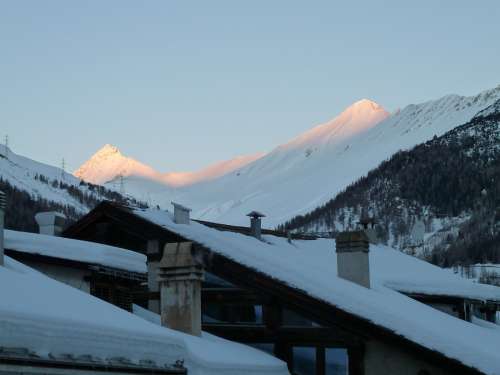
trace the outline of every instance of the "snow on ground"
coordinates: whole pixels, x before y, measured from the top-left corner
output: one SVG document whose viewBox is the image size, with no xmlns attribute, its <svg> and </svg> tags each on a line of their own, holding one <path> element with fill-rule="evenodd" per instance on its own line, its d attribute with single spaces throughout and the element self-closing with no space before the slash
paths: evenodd
<svg viewBox="0 0 500 375">
<path fill-rule="evenodd" d="M 50 355 L 56 358 L 69 354 L 76 357 L 87 355 L 103 359 L 117 357 L 124 357 L 137 364 L 140 360 L 154 361 L 159 366 L 174 364 L 177 360 L 184 359 L 190 375 L 246 374 L 279 375 L 289 374 L 285 364 L 277 359 L 255 349 L 223 340 L 211 340 L 195 337 L 152 324 L 143 319 L 80 291 L 53 280 L 7 257 L 5 267 L 0 267 L 0 330 L 0 346 L 4 347 L 27 348 L 45 359 Z"/>
<path fill-rule="evenodd" d="M 412 299 L 392 289 L 402 289 L 409 292 L 424 291 L 431 293 L 456 294 L 483 299 L 499 299 L 500 289 L 492 286 L 482 285 L 463 280 L 436 267 L 384 246 L 371 246 L 370 257 L 372 289 L 368 289 L 336 277 L 335 249 L 333 240 L 296 241 L 290 245 L 284 237 L 264 236 L 265 242 L 236 233 L 218 231 L 194 222 L 189 225 L 173 224 L 171 213 L 159 210 L 135 210 L 136 214 L 154 223 L 180 234 L 184 237 L 202 244 L 216 252 L 268 275 L 355 315 L 373 322 L 430 349 L 438 351 L 467 365 L 475 367 L 488 374 L 500 374 L 500 364 L 496 347 L 500 341 L 499 331 L 475 325 L 446 314 Z"/>
<path fill-rule="evenodd" d="M 101 265 L 133 272 L 147 273 L 146 256 L 140 253 L 102 244 L 47 235 L 9 230 L 5 230 L 4 234 L 5 248 L 22 252 L 78 261 L 88 263 Z"/>
</svg>

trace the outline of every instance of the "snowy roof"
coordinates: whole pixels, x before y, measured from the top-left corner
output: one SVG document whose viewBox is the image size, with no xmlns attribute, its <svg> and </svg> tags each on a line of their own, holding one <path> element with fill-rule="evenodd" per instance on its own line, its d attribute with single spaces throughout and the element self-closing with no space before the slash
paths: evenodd
<svg viewBox="0 0 500 375">
<path fill-rule="evenodd" d="M 250 347 L 220 339 L 200 338 L 155 325 L 142 318 L 73 288 L 51 279 L 36 271 L 6 256 L 4 268 L 0 266 L 0 330 L 0 347 L 11 348 L 25 348 L 42 358 L 90 358 L 97 361 L 107 361 L 113 358 L 123 358 L 134 364 L 153 362 L 159 367 L 173 364 L 178 360 L 182 360 L 190 375 L 234 374 L 263 375 L 281 375 L 288 374 L 285 364 L 276 358 Z"/>
<path fill-rule="evenodd" d="M 105 266 L 132 272 L 147 273 L 146 259 L 145 255 L 132 251 L 124 249 L 92 242 L 77 240 L 54 236 L 9 230 L 5 230 L 4 234 L 5 248 L 31 254 L 38 254 L 63 259 Z"/>
<path fill-rule="evenodd" d="M 469 298 L 488 299 L 500 299 L 500 288 L 473 283 L 422 261 L 385 246 L 370 246 L 371 288 L 365 288 L 337 277 L 334 240 L 320 239 L 313 241 L 294 241 L 290 245 L 285 238 L 267 235 L 263 241 L 237 233 L 219 231 L 194 222 L 189 225 L 175 224 L 168 212 L 157 210 L 143 210 L 135 209 L 134 213 L 149 221 L 205 246 L 213 251 L 283 282 L 333 306 L 385 328 L 413 342 L 489 374 L 500 374 L 500 364 L 496 347 L 500 341 L 500 331 L 478 326 L 439 311 L 395 291 L 465 296 Z"/>
</svg>

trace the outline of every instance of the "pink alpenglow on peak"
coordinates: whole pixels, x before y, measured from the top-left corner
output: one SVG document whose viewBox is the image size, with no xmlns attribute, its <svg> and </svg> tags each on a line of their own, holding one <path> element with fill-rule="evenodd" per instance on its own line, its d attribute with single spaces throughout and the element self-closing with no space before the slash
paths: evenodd
<svg viewBox="0 0 500 375">
<path fill-rule="evenodd" d="M 74 172 L 74 176 L 88 182 L 98 184 L 104 184 L 114 181 L 117 177 L 132 178 L 139 178 L 147 180 L 151 180 L 157 184 L 175 188 L 194 184 L 212 180 L 234 171 L 247 165 L 264 156 L 263 152 L 250 155 L 239 156 L 232 159 L 216 163 L 195 172 L 181 172 L 161 173 L 146 165 L 122 154 L 118 148 L 110 144 L 106 144 L 78 169 Z"/>
<path fill-rule="evenodd" d="M 164 180 L 168 185 L 176 187 L 188 186 L 196 183 L 210 181 L 239 169 L 263 157 L 266 153 L 254 153 L 256 154 L 239 156 L 229 160 L 216 163 L 198 171 L 194 172 L 173 172 L 164 174 Z"/>
<path fill-rule="evenodd" d="M 98 184 L 103 184 L 113 180 L 119 176 L 127 177 L 132 175 L 155 180 L 161 180 L 161 175 L 152 168 L 133 159 L 122 155 L 118 148 L 109 144 L 106 144 L 78 169 L 74 173 L 75 176 L 87 182 Z"/>
<path fill-rule="evenodd" d="M 364 132 L 373 127 L 390 116 L 390 113 L 377 103 L 367 99 L 363 99 L 354 103 L 343 111 L 340 115 L 325 123 L 317 126 L 304 133 L 281 147 L 288 148 L 294 148 L 308 146 L 318 146 L 322 144 L 336 144 Z"/>
</svg>

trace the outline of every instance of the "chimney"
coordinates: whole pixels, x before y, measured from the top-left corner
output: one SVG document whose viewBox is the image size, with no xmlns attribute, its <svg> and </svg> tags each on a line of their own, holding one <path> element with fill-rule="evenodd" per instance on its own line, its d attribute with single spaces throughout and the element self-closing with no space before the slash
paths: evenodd
<svg viewBox="0 0 500 375">
<path fill-rule="evenodd" d="M 191 242 L 181 242 L 179 243 L 167 243 L 164 248 L 164 253 L 159 265 L 158 274 L 158 279 L 160 287 L 160 304 L 161 322 L 163 326 L 186 333 L 197 336 L 201 336 L 201 286 L 203 279 L 203 265 L 193 247 Z"/>
<path fill-rule="evenodd" d="M 58 236 L 62 233 L 67 219 L 64 214 L 53 211 L 47 212 L 40 212 L 35 215 L 35 219 L 39 227 L 39 233 L 47 235 Z"/>
<path fill-rule="evenodd" d="M 252 236 L 260 240 L 261 238 L 261 218 L 266 216 L 265 215 L 261 213 L 256 211 L 253 211 L 246 216 L 250 217 L 250 232 Z"/>
<path fill-rule="evenodd" d="M 364 231 L 354 231 L 352 232 L 342 232 L 337 235 L 336 240 L 337 266 L 338 272 L 338 276 L 344 279 L 358 284 L 370 289 L 369 251 L 369 241 L 368 237 Z"/>
<path fill-rule="evenodd" d="M 379 243 L 379 240 L 377 235 L 376 228 L 375 229 L 376 222 L 375 218 L 371 217 L 367 215 L 363 215 L 358 223 L 367 236 L 369 240 L 370 243 L 375 244 Z"/>
<path fill-rule="evenodd" d="M 187 226 L 190 222 L 190 211 L 192 210 L 180 204 L 173 202 L 171 202 L 174 207 L 174 223 L 179 224 L 187 224 Z"/>
<path fill-rule="evenodd" d="M 4 221 L 6 206 L 6 197 L 4 192 L 0 191 L 0 266 L 4 265 Z"/>
</svg>

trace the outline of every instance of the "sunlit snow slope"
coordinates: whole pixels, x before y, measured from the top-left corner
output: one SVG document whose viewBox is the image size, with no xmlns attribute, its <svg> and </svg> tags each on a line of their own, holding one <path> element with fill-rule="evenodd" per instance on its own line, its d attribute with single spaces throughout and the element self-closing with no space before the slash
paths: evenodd
<svg viewBox="0 0 500 375">
<path fill-rule="evenodd" d="M 77 212 L 82 214 L 87 212 L 89 207 L 74 194 L 70 194 L 69 189 L 60 185 L 63 184 L 70 189 L 78 190 L 85 195 L 100 200 L 107 198 L 99 193 L 101 192 L 91 189 L 87 185 L 80 184 L 81 180 L 59 168 L 53 167 L 16 154 L 2 145 L 0 145 L 0 178 L 18 189 L 27 192 L 35 200 L 43 199 L 52 202 L 73 207 Z"/>
<path fill-rule="evenodd" d="M 76 177 L 95 184 L 105 184 L 120 176 L 126 177 L 131 176 L 141 177 L 153 180 L 162 181 L 162 176 L 152 168 L 124 155 L 114 146 L 106 144 L 76 171 L 73 173 Z"/>
</svg>

